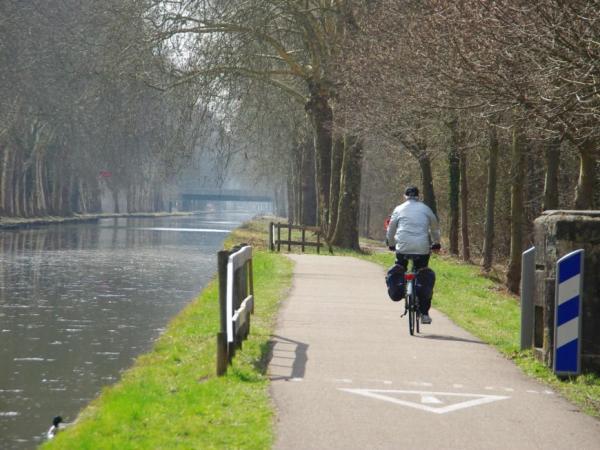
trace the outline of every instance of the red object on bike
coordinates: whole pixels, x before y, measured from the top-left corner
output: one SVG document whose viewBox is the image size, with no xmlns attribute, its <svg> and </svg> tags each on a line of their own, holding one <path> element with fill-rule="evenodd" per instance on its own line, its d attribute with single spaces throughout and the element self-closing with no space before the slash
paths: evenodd
<svg viewBox="0 0 600 450">
<path fill-rule="evenodd" d="M 384 221 L 384 231 L 387 231 L 389 224 L 391 220 L 391 216 L 387 216 L 385 220 Z"/>
<path fill-rule="evenodd" d="M 408 273 L 406 274 L 405 275 L 405 280 L 409 281 L 413 281 L 411 280 L 415 279 L 415 274 L 413 273 Z"/>
</svg>

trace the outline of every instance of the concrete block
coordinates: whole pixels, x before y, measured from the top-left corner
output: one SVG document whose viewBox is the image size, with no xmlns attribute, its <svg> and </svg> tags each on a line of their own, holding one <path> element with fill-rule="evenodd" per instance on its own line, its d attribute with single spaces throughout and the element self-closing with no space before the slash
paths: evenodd
<svg viewBox="0 0 600 450">
<path fill-rule="evenodd" d="M 582 370 L 600 372 L 600 211 L 547 211 L 534 221 L 534 237 L 536 250 L 536 290 L 533 303 L 538 309 L 534 319 L 535 334 L 534 339 L 535 354 L 547 365 L 552 366 L 556 265 L 558 259 L 570 252 L 579 249 L 585 249 L 582 313 Z M 538 333 L 543 329 L 541 343 Z"/>
</svg>

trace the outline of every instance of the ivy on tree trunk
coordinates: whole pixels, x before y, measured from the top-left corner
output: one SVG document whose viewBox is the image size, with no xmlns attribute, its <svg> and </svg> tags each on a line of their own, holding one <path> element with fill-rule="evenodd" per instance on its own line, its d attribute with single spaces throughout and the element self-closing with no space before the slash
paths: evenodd
<svg viewBox="0 0 600 450">
<path fill-rule="evenodd" d="M 523 208 L 523 188 L 524 170 L 525 166 L 524 161 L 524 138 L 519 124 L 515 122 L 513 130 L 513 138 L 511 156 L 511 234 L 509 263 L 507 273 L 507 286 L 510 291 L 514 293 L 519 293 L 521 270 L 521 262 L 523 247 L 523 221 L 524 217 Z"/>
<path fill-rule="evenodd" d="M 459 203 L 460 181 L 460 158 L 458 148 L 458 124 L 456 119 L 449 123 L 450 131 L 450 145 L 448 154 L 449 176 L 449 209 L 448 213 L 449 221 L 449 252 L 453 255 L 458 255 L 459 217 Z"/>
<path fill-rule="evenodd" d="M 483 269 L 487 271 L 491 270 L 493 261 L 494 241 L 495 207 L 497 184 L 498 148 L 499 148 L 496 127 L 492 124 L 489 128 L 489 154 L 487 168 L 486 198 L 485 211 L 484 239 L 483 248 Z"/>
<path fill-rule="evenodd" d="M 360 196 L 362 161 L 362 152 L 363 146 L 362 141 L 353 136 L 346 136 L 344 148 L 344 154 L 342 166 L 342 172 L 340 184 L 340 198 L 338 212 L 337 225 L 330 244 L 345 248 L 360 249 L 359 242 L 358 224 L 360 213 Z"/>
</svg>

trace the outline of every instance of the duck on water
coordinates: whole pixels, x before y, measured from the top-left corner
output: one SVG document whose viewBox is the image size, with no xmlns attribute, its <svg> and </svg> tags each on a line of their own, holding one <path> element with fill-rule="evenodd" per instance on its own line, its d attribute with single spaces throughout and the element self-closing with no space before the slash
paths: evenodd
<svg viewBox="0 0 600 450">
<path fill-rule="evenodd" d="M 53 439 L 59 431 L 59 426 L 63 421 L 62 417 L 60 416 L 55 416 L 52 422 L 52 426 L 49 429 L 46 434 L 47 439 Z"/>
</svg>

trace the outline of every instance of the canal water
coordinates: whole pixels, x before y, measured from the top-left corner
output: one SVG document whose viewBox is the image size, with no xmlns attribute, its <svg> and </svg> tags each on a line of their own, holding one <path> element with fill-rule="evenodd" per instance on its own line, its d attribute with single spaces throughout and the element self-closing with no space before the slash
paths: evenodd
<svg viewBox="0 0 600 450">
<path fill-rule="evenodd" d="M 197 215 L 161 218 L 132 218 L 102 219 L 95 223 L 55 225 L 31 229 L 0 231 L 0 449 L 31 449 L 40 444 L 54 416 L 60 415 L 68 422 L 75 419 L 78 412 L 106 386 L 115 383 L 137 355 L 149 350 L 170 319 L 195 297 L 216 272 L 216 255 L 229 231 L 252 216 L 251 211 L 208 212 Z"/>
</svg>

